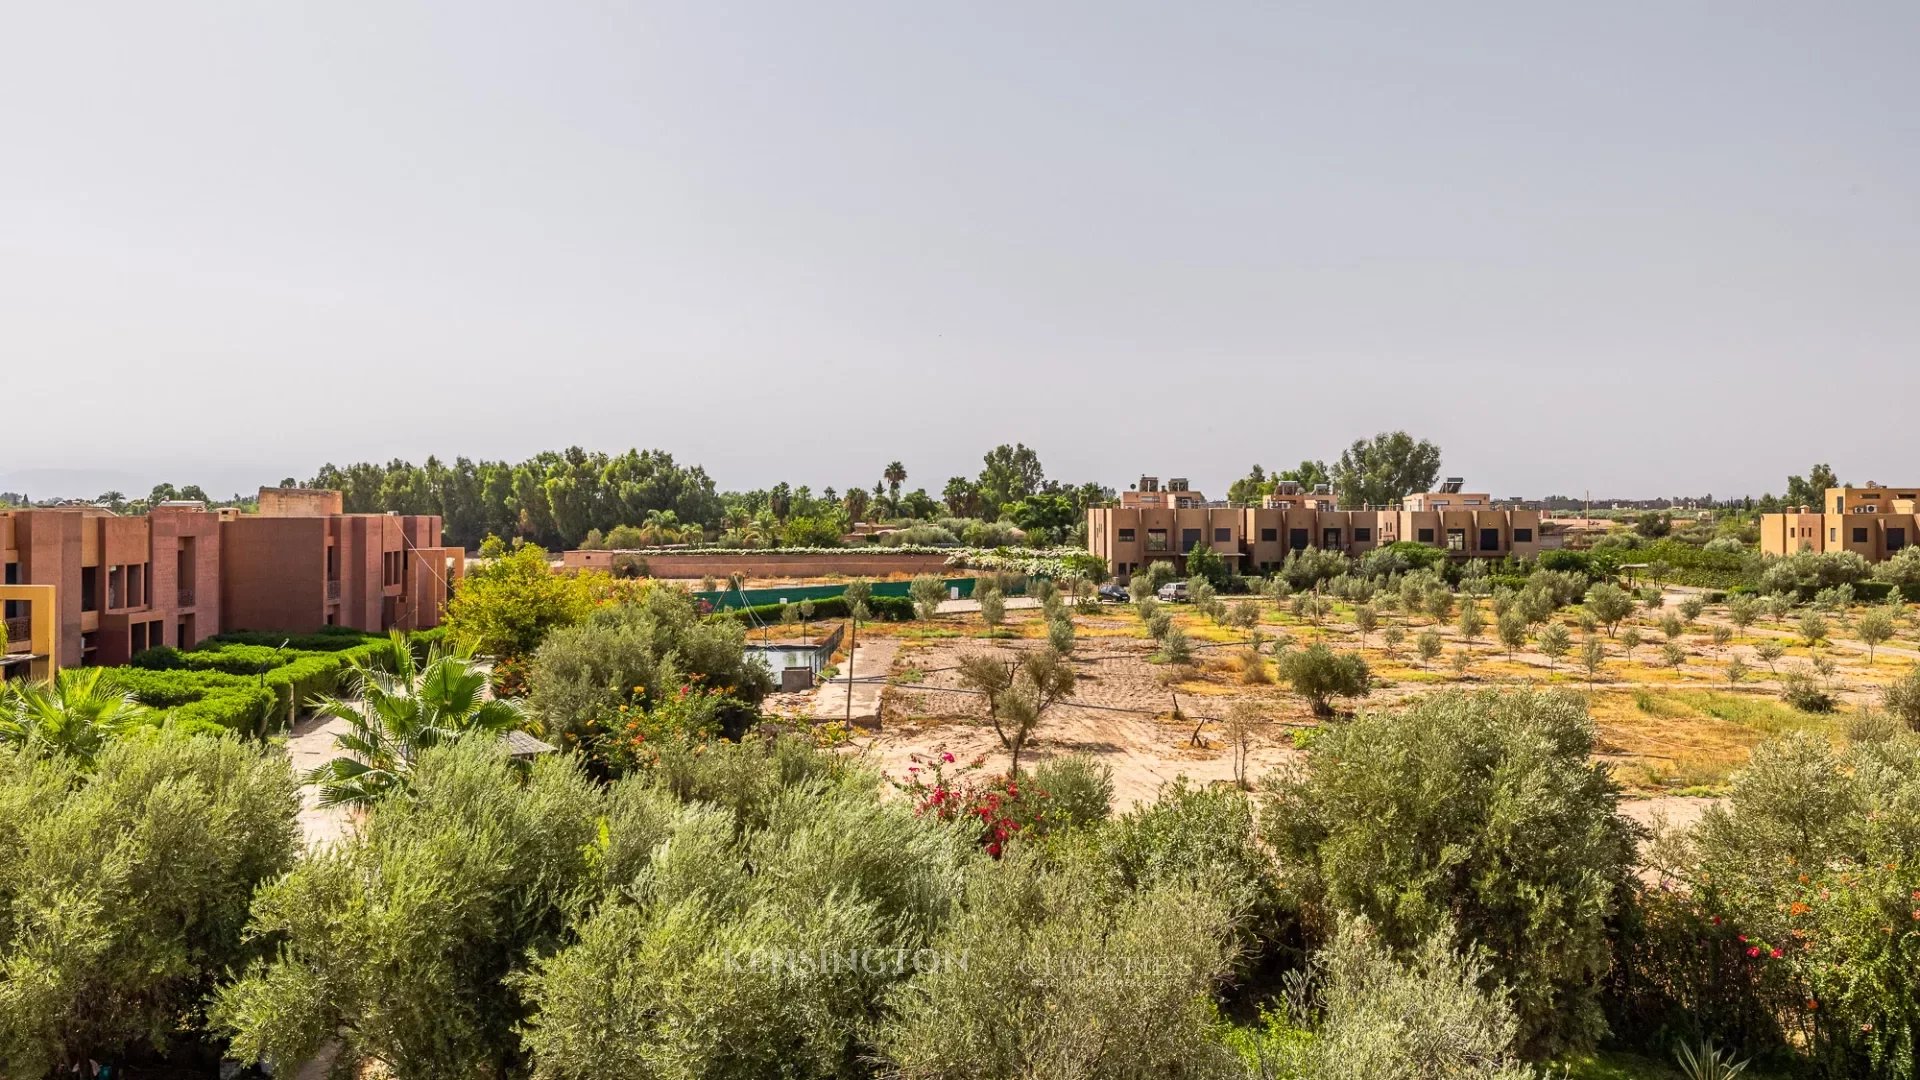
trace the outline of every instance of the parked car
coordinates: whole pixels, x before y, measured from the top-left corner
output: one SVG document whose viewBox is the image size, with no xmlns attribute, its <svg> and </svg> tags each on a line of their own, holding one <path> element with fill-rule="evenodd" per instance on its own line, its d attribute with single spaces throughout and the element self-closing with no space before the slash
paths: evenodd
<svg viewBox="0 0 1920 1080">
<path fill-rule="evenodd" d="M 1098 595 L 1100 600 L 1121 603 L 1129 602 L 1130 596 L 1127 587 L 1112 583 L 1108 583 L 1100 586 L 1098 590 Z"/>
<path fill-rule="evenodd" d="M 1168 602 L 1186 602 L 1189 598 L 1188 582 L 1183 581 L 1167 583 L 1158 590 L 1157 595 L 1160 600 Z"/>
</svg>

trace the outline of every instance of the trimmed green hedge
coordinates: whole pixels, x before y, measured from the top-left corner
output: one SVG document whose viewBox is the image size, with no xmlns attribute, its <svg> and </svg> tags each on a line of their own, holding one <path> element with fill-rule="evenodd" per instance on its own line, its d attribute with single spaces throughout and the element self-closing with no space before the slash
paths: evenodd
<svg viewBox="0 0 1920 1080">
<path fill-rule="evenodd" d="M 309 636 L 243 632 L 214 636 L 187 652 L 169 646 L 145 650 L 132 657 L 128 666 L 114 670 L 123 687 L 145 706 L 170 710 L 174 719 L 210 722 L 235 731 L 261 730 L 270 719 L 289 717 L 317 696 L 336 693 L 353 664 L 375 664 L 386 650 L 387 638 L 337 626 Z M 418 653 L 445 639 L 443 628 L 409 634 L 408 641 Z"/>
</svg>

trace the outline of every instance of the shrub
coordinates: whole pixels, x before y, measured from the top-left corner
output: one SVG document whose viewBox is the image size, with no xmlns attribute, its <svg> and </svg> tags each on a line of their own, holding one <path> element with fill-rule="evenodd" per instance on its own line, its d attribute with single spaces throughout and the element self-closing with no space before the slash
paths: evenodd
<svg viewBox="0 0 1920 1080">
<path fill-rule="evenodd" d="M 519 977 L 536 943 L 553 941 L 565 925 L 567 908 L 590 878 L 603 800 L 570 755 L 552 755 L 536 763 L 524 783 L 499 747 L 484 740 L 462 740 L 419 756 L 410 798 L 383 800 L 361 830 L 266 886 L 254 906 L 250 933 L 282 947 L 217 992 L 212 1011 L 214 1024 L 231 1035 L 233 1056 L 289 1070 L 336 1038 L 343 1069 L 376 1060 L 400 1076 L 453 1077 L 485 1072 L 519 1052 L 516 1022 L 526 1014 Z"/>
<path fill-rule="evenodd" d="M 1920 664 L 1916 664 L 1907 674 L 1882 688 L 1882 705 L 1894 719 L 1916 733 L 1920 733 Z"/>
<path fill-rule="evenodd" d="M 616 732 L 615 720 L 624 705 L 652 714 L 672 697 L 688 697 L 695 688 L 716 708 L 716 721 L 737 736 L 772 686 L 771 673 L 744 653 L 745 629 L 735 620 L 700 618 L 690 597 L 678 590 L 657 588 L 648 590 L 638 602 L 598 608 L 586 622 L 553 630 L 534 655 L 528 672 L 529 704 L 543 736 L 593 754 L 602 739 Z M 718 693 L 722 700 L 707 699 L 706 691 Z"/>
<path fill-rule="evenodd" d="M 1229 969 L 1231 914 L 1221 896 L 1199 884 L 1171 884 L 1101 901 L 1061 870 L 1048 869 L 1036 859 L 998 870 L 980 869 L 970 874 L 959 912 L 932 938 L 933 955 L 966 956 L 968 962 L 937 964 L 915 974 L 887 997 L 889 1007 L 878 1027 L 878 1050 L 888 1074 L 905 1077 L 1124 1077 L 1224 1075 L 1229 1065 L 1226 1049 L 1214 1036 L 1216 1022 L 1207 991 Z M 1089 946 L 1130 957 L 1129 967 L 1156 973 L 1152 978 L 1120 977 L 1110 965 L 1087 962 Z M 1090 1032 L 1125 1033 L 1120 1037 L 1087 1038 Z M 747 1075 L 770 1075 L 771 1067 Z"/>
<path fill-rule="evenodd" d="M 1279 662 L 1280 677 L 1290 685 L 1295 692 L 1308 701 L 1315 715 L 1326 717 L 1334 715 L 1333 697 L 1355 698 L 1367 695 L 1371 688 L 1371 674 L 1363 658 L 1358 653 L 1337 653 L 1323 644 L 1317 643 L 1304 649 L 1287 653 Z"/>
<path fill-rule="evenodd" d="M 0 1074 L 19 1077 L 64 1075 L 70 1063 L 91 1056 L 109 1060 L 182 1048 L 196 1037 L 200 1005 L 227 968 L 245 963 L 255 946 L 243 937 L 251 895 L 295 864 L 299 798 L 286 758 L 275 749 L 233 740 L 151 731 L 110 742 L 84 777 L 72 762 L 0 751 L 0 850 L 0 971 Z"/>
<path fill-rule="evenodd" d="M 1519 1028 L 1503 988 L 1494 979 L 1484 958 L 1457 951 L 1450 929 L 1432 934 L 1400 960 L 1365 918 L 1344 920 L 1325 949 L 1315 955 L 1288 1002 L 1288 1029 L 1272 1029 L 1266 1038 L 1241 1044 L 1252 1075 L 1298 1077 L 1304 1080 L 1373 1080 L 1386 1077 L 1446 1077 L 1461 1080 L 1526 1080 L 1536 1074 L 1517 1063 L 1513 1048 Z M 1312 1026 L 1311 1038 L 1298 1037 L 1297 1029 Z"/>
<path fill-rule="evenodd" d="M 545 550 L 530 544 L 473 569 L 460 584 L 448 606 L 445 621 L 450 637 L 461 646 L 489 656 L 529 656 L 553 629 L 582 621 L 591 607 L 589 575 L 556 573 L 549 565 Z"/>
<path fill-rule="evenodd" d="M 1531 1057 L 1589 1045 L 1603 1031 L 1596 985 L 1609 966 L 1608 924 L 1634 857 L 1631 827 L 1616 815 L 1619 794 L 1605 766 L 1591 762 L 1595 736 L 1582 698 L 1569 692 L 1447 693 L 1418 700 L 1402 710 L 1364 713 L 1350 723 L 1324 728 L 1300 773 L 1269 782 L 1273 797 L 1263 816 L 1264 835 L 1282 863 L 1283 875 L 1321 926 L 1344 914 L 1373 919 L 1387 945 L 1406 951 L 1454 923 L 1464 945 L 1484 949 L 1494 976 L 1512 987 L 1519 1024 L 1518 1045 Z"/>
<path fill-rule="evenodd" d="M 1030 782 L 1033 787 L 1046 793 L 1050 800 L 1050 818 L 1053 828 L 1075 828 L 1096 825 L 1106 820 L 1110 814 L 1114 787 L 1112 769 L 1089 755 L 1071 754 L 1048 759 L 1035 768 Z"/>
<path fill-rule="evenodd" d="M 1350 560 L 1341 552 L 1320 548 L 1305 548 L 1290 553 L 1275 573 L 1294 590 L 1307 590 L 1322 582 L 1329 581 L 1348 572 L 1351 566 Z"/>
<path fill-rule="evenodd" d="M 1767 592 L 1809 595 L 1820 589 L 1853 584 L 1871 577 L 1872 567 L 1861 555 L 1848 551 L 1826 552 L 1801 551 L 1793 554 L 1766 560 L 1760 578 L 1760 587 Z"/>
<path fill-rule="evenodd" d="M 1837 704 L 1832 695 L 1802 671 L 1791 671 L 1781 679 L 1783 700 L 1792 707 L 1803 712 L 1818 714 L 1832 712 Z"/>
</svg>

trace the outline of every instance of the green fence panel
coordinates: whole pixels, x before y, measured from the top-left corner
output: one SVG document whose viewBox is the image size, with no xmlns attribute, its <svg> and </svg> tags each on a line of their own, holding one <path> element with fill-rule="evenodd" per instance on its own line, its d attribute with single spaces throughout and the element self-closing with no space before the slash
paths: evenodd
<svg viewBox="0 0 1920 1080">
<path fill-rule="evenodd" d="M 845 583 L 838 584 L 802 585 L 726 591 L 697 591 L 691 594 L 697 599 L 704 600 L 716 610 L 729 610 L 741 607 L 780 603 L 797 603 L 806 599 L 819 600 L 840 596 L 845 590 Z M 871 587 L 874 596 L 907 596 L 911 585 L 909 581 L 874 582 Z M 945 583 L 950 594 L 955 588 L 962 599 L 972 595 L 976 579 L 971 577 L 947 578 Z"/>
</svg>

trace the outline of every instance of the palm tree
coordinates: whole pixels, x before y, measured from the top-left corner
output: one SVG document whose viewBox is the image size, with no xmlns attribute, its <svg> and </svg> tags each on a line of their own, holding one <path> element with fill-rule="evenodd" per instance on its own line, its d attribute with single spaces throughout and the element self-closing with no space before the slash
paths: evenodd
<svg viewBox="0 0 1920 1080">
<path fill-rule="evenodd" d="M 655 509 L 647 513 L 640 527 L 643 541 L 650 546 L 655 545 L 677 543 L 683 538 L 684 533 L 676 512 L 670 509 Z"/>
<path fill-rule="evenodd" d="M 115 513 L 121 513 L 126 507 L 126 495 L 118 490 L 110 490 L 98 496 L 96 502 L 106 506 Z"/>
<path fill-rule="evenodd" d="M 853 487 L 848 490 L 845 496 L 845 504 L 850 522 L 857 523 L 863 520 L 869 505 L 869 495 L 863 488 Z"/>
<path fill-rule="evenodd" d="M 118 688 L 108 668 L 64 668 L 49 682 L 35 684 L 21 681 L 0 685 L 0 743 L 43 748 L 89 765 L 109 740 L 148 721 L 151 711 Z"/>
<path fill-rule="evenodd" d="M 356 664 L 348 677 L 352 698 L 319 697 L 312 702 L 318 714 L 347 721 L 350 730 L 335 737 L 337 746 L 346 753 L 314 769 L 305 779 L 319 788 L 321 805 L 366 805 L 408 786 L 413 759 L 419 751 L 474 733 L 495 737 L 519 726 L 526 717 L 520 702 L 486 696 L 488 676 L 474 666 L 468 653 L 432 648 L 422 663 L 417 661 L 403 633 L 394 632 L 379 664 Z"/>
<path fill-rule="evenodd" d="M 894 461 L 886 466 L 883 475 L 888 488 L 891 501 L 897 504 L 900 490 L 908 475 L 902 463 L 898 461 Z"/>
</svg>

